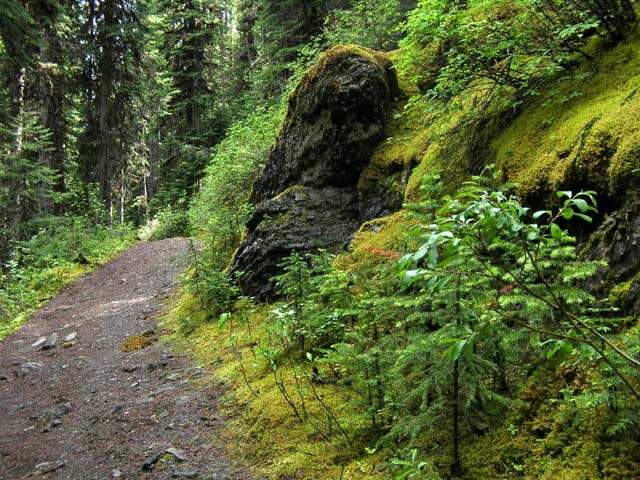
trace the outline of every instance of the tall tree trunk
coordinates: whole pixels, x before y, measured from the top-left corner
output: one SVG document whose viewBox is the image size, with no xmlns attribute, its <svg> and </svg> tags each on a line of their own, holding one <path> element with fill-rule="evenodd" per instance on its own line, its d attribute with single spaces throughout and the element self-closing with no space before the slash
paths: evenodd
<svg viewBox="0 0 640 480">
<path fill-rule="evenodd" d="M 40 115 L 41 123 L 51 132 L 52 150 L 40 152 L 40 160 L 59 175 L 53 186 L 54 191 L 61 193 L 65 191 L 64 174 L 65 144 L 67 133 L 64 106 L 65 86 L 65 76 L 63 72 L 63 54 L 61 41 L 59 35 L 52 25 L 44 25 L 44 40 L 46 45 L 41 53 L 46 67 L 42 67 L 40 77 L 40 92 L 41 100 Z"/>
<path fill-rule="evenodd" d="M 124 172 L 122 172 L 120 183 L 120 205 L 119 218 L 120 224 L 124 224 L 125 218 L 126 191 Z"/>
<path fill-rule="evenodd" d="M 20 167 L 16 164 L 16 160 L 23 154 L 24 128 L 24 110 L 26 74 L 26 68 L 23 67 L 18 70 L 16 78 L 16 84 L 17 88 L 15 101 L 16 121 L 16 128 L 13 152 L 14 161 L 9 166 L 9 170 L 17 174 L 16 169 Z M 9 182 L 9 190 L 13 196 L 13 212 L 10 212 L 8 220 L 8 228 L 9 232 L 13 232 L 23 219 L 24 213 L 22 210 L 22 200 L 21 193 L 23 190 L 18 183 L 22 181 L 17 177 Z"/>
</svg>

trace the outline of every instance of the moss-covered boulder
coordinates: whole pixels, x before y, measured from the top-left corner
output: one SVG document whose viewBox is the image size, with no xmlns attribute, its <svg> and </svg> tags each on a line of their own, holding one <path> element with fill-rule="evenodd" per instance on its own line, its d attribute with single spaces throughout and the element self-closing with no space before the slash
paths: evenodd
<svg viewBox="0 0 640 480">
<path fill-rule="evenodd" d="M 261 176 L 254 186 L 251 197 L 252 202 L 258 204 L 271 198 L 293 185 L 299 184 L 307 187 L 322 188 L 326 186 L 350 187 L 356 184 L 363 169 L 367 166 L 376 147 L 385 137 L 385 126 L 392 100 L 398 93 L 397 78 L 391 62 L 385 54 L 354 46 L 337 46 L 325 53 L 316 65 L 307 71 L 289 97 L 288 108 L 284 124 Z"/>
<path fill-rule="evenodd" d="M 266 299 L 273 291 L 271 277 L 278 273 L 277 264 L 293 251 L 308 252 L 323 248 L 335 250 L 347 245 L 360 224 L 372 214 L 357 188 L 362 173 L 369 164 L 376 148 L 386 137 L 385 129 L 395 97 L 399 94 L 397 78 L 391 62 L 386 55 L 356 46 L 338 46 L 326 52 L 315 66 L 308 70 L 290 96 L 285 121 L 262 174 L 254 185 L 250 199 L 257 209 L 248 224 L 248 232 L 230 267 L 230 273 L 242 271 L 241 286 L 244 294 Z"/>
</svg>

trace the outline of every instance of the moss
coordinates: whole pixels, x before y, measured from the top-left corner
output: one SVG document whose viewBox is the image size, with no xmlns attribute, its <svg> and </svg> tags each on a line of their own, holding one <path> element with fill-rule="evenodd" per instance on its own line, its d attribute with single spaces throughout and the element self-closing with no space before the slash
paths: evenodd
<svg viewBox="0 0 640 480">
<path fill-rule="evenodd" d="M 567 388 L 579 392 L 581 387 L 590 381 L 589 376 L 580 371 L 558 367 L 554 369 L 539 369 L 529 380 L 518 395 L 521 400 L 517 400 L 502 424 L 486 435 L 466 437 L 462 449 L 462 457 L 467 480 L 506 479 L 519 478 L 523 480 L 619 480 L 636 478 L 640 470 L 638 443 L 632 438 L 613 440 L 605 434 L 612 412 L 605 406 L 577 411 L 571 403 L 558 402 L 554 397 L 559 388 Z"/>
<path fill-rule="evenodd" d="M 289 194 L 302 193 L 305 191 L 305 187 L 302 185 L 292 185 L 274 197 L 273 200 L 277 201 L 289 195 Z"/>
<path fill-rule="evenodd" d="M 261 352 L 266 351 L 269 341 L 268 315 L 272 306 L 255 304 L 244 298 L 237 300 L 234 314 L 223 324 L 199 323 L 188 337 L 180 335 L 180 319 L 197 315 L 199 306 L 196 298 L 183 292 L 172 300 L 173 308 L 163 315 L 163 327 L 172 333 L 165 339 L 177 342 L 180 348 L 190 353 L 198 364 L 204 367 L 213 367 L 200 381 L 229 387 L 216 407 L 226 418 L 226 427 L 218 437 L 231 455 L 241 458 L 254 468 L 254 477 L 265 479 L 293 478 L 315 480 L 342 478 L 355 478 L 366 480 L 384 478 L 373 466 L 380 458 L 365 456 L 361 446 L 350 447 L 333 431 L 331 443 L 324 440 L 310 422 L 299 422 L 273 381 L 273 372 L 267 359 Z M 349 393 L 330 385 L 316 385 L 318 391 L 326 405 L 341 418 L 355 417 L 351 411 Z M 285 359 L 279 359 L 277 371 L 285 386 L 298 403 L 295 376 L 303 375 L 300 370 L 291 368 Z M 314 419 L 316 425 L 325 425 L 326 413 L 306 388 L 300 393 L 304 395 L 307 414 Z M 342 426 L 352 434 L 361 426 L 357 420 Z"/>
<path fill-rule="evenodd" d="M 391 172 L 402 171 L 416 162 L 421 152 L 425 147 L 426 141 L 421 134 L 421 125 L 415 125 L 415 122 L 410 123 L 402 118 L 397 118 L 392 120 L 388 128 L 390 134 L 388 137 L 375 152 L 373 156 L 370 164 L 364 172 L 362 178 L 376 180 L 383 178 Z"/>
<path fill-rule="evenodd" d="M 481 115 L 473 114 L 477 107 L 477 94 L 479 99 L 487 87 L 480 83 L 473 88 L 475 94 L 468 97 L 456 99 L 457 107 L 445 113 L 428 115 L 420 120 L 422 127 L 419 134 L 423 140 L 418 158 L 418 166 L 413 171 L 407 183 L 405 194 L 405 202 L 415 202 L 421 199 L 420 189 L 422 178 L 425 174 L 439 173 L 448 193 L 454 193 L 460 184 L 473 175 L 480 173 L 487 164 L 495 163 L 495 149 L 491 141 L 510 125 L 516 113 L 513 109 L 505 109 L 499 106 L 491 107 Z M 406 116 L 417 113 L 412 106 Z"/>
<path fill-rule="evenodd" d="M 429 145 L 428 132 L 424 124 L 424 118 L 406 111 L 407 100 L 410 96 L 418 93 L 417 87 L 408 77 L 400 72 L 397 77 L 400 91 L 400 96 L 394 107 L 396 111 L 401 112 L 391 117 L 385 128 L 387 138 L 377 148 L 372 156 L 371 160 L 360 176 L 358 184 L 358 191 L 365 192 L 371 190 L 382 191 L 389 201 L 399 207 L 403 201 L 412 172 L 425 155 Z M 402 61 L 403 52 L 399 50 L 389 54 L 389 58 L 396 62 Z"/>
<path fill-rule="evenodd" d="M 122 345 L 120 349 L 123 352 L 130 352 L 142 349 L 147 347 L 151 345 L 154 341 L 154 339 L 147 336 L 129 336 Z"/>
<path fill-rule="evenodd" d="M 305 71 L 299 83 L 289 95 L 289 99 L 291 100 L 307 91 L 310 85 L 314 84 L 323 72 L 327 69 L 329 65 L 338 63 L 343 59 L 356 56 L 365 58 L 379 67 L 382 73 L 386 76 L 386 72 L 393 70 L 393 66 L 387 54 L 356 45 L 339 45 L 330 49 L 323 54 L 315 65 Z"/>
<path fill-rule="evenodd" d="M 305 71 L 296 87 L 289 93 L 288 102 L 288 111 L 285 121 L 285 125 L 291 123 L 300 109 L 300 99 L 305 96 L 316 84 L 318 80 L 330 67 L 339 66 L 344 59 L 355 57 L 362 57 L 377 66 L 379 79 L 382 84 L 386 85 L 390 98 L 396 97 L 399 93 L 397 78 L 393 65 L 387 54 L 355 45 L 338 45 L 326 51 L 312 67 Z M 337 93 L 340 87 L 339 83 L 335 80 L 333 87 Z"/>
<path fill-rule="evenodd" d="M 412 172 L 419 163 L 429 145 L 424 127 L 420 119 L 407 115 L 399 115 L 391 119 L 387 127 L 387 139 L 381 143 L 374 153 L 369 164 L 362 173 L 358 182 L 358 188 L 359 192 L 375 191 L 374 195 L 379 195 L 381 191 L 387 199 L 387 203 L 399 209 L 406 196 L 406 192 Z M 400 103 L 397 107 L 401 108 L 404 103 Z"/>
<path fill-rule="evenodd" d="M 439 170 L 437 166 L 440 150 L 438 144 L 433 144 L 426 148 L 425 154 L 419 164 L 412 172 L 407 184 L 405 192 L 405 202 L 410 203 L 419 202 L 422 198 L 421 187 L 423 178 L 429 174 Z"/>
<path fill-rule="evenodd" d="M 640 131 L 636 131 L 632 135 L 622 138 L 619 146 L 615 153 L 611 158 L 608 170 L 609 184 L 609 190 L 615 195 L 622 195 L 630 185 L 636 185 L 640 177 Z"/>
<path fill-rule="evenodd" d="M 611 288 L 609 296 L 609 301 L 612 306 L 619 307 L 625 304 L 629 297 L 631 291 L 633 280 L 628 280 L 630 281 L 620 283 Z"/>
<path fill-rule="evenodd" d="M 364 223 L 357 232 L 348 252 L 339 256 L 336 262 L 338 267 L 348 271 L 366 271 L 378 265 L 397 261 L 408 248 L 407 239 L 407 232 L 412 222 L 408 217 L 407 210 L 402 210 L 389 216 L 377 219 Z"/>
<path fill-rule="evenodd" d="M 403 68 L 399 68 L 397 72 L 398 84 L 401 94 L 401 98 L 408 98 L 421 92 L 418 87 Z M 401 65 L 405 60 L 406 53 L 403 50 L 399 49 L 387 53 L 394 66 Z"/>
<path fill-rule="evenodd" d="M 536 103 L 527 107 L 521 116 L 493 142 L 499 167 L 508 174 L 510 179 L 520 183 L 524 196 L 537 201 L 547 200 L 554 191 L 562 188 L 595 189 L 602 194 L 618 195 L 628 186 L 624 183 L 637 174 L 638 133 L 640 129 L 640 95 L 635 94 L 640 87 L 640 57 L 636 54 L 640 46 L 640 35 L 635 34 L 626 41 L 592 61 L 586 62 L 575 73 L 583 80 L 559 81 Z"/>
</svg>

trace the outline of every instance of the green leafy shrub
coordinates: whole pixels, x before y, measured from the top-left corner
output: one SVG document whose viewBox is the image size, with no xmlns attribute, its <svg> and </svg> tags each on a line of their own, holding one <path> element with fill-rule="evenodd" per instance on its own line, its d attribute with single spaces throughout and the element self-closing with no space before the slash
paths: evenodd
<svg viewBox="0 0 640 480">
<path fill-rule="evenodd" d="M 201 189 L 191 202 L 188 215 L 192 231 L 205 242 L 207 249 L 219 252 L 219 261 L 217 268 L 222 269 L 239 243 L 245 224 L 251 212 L 251 207 L 247 201 L 252 184 L 263 166 L 281 123 L 283 112 L 280 106 L 269 108 L 260 108 L 243 120 L 230 127 L 227 137 L 217 145 L 203 181 Z"/>
<path fill-rule="evenodd" d="M 406 26 L 407 36 L 403 43 L 404 47 L 414 52 L 407 57 L 419 83 L 427 86 L 427 97 L 447 103 L 464 91 L 485 99 L 485 104 L 477 107 L 486 109 L 488 103 L 498 100 L 503 89 L 511 89 L 517 94 L 513 102 L 518 103 L 526 97 L 539 95 L 540 82 L 566 70 L 578 56 L 588 56 L 583 50 L 590 37 L 600 34 L 620 40 L 632 31 L 636 16 L 634 6 L 628 1 L 614 2 L 610 5 L 588 0 L 565 2 L 553 0 L 505 0 L 498 2 L 475 1 L 454 3 L 437 0 L 423 0 L 410 15 Z M 431 78 L 419 78 L 423 70 L 418 63 L 411 64 L 411 60 L 418 61 L 420 50 L 431 45 L 438 45 L 438 53 L 432 60 L 438 67 L 435 72 L 427 67 L 426 72 Z"/>
<path fill-rule="evenodd" d="M 176 206 L 168 206 L 161 208 L 157 214 L 139 229 L 138 235 L 140 239 L 147 241 L 158 240 L 185 236 L 189 234 L 189 222 L 188 213 L 182 205 Z"/>
<path fill-rule="evenodd" d="M 357 0 L 349 9 L 335 10 L 329 15 L 325 23 L 326 28 L 323 37 L 330 46 L 342 44 L 355 44 L 376 50 L 388 51 L 395 49 L 401 36 L 400 26 L 406 15 L 406 9 L 399 0 Z"/>
</svg>

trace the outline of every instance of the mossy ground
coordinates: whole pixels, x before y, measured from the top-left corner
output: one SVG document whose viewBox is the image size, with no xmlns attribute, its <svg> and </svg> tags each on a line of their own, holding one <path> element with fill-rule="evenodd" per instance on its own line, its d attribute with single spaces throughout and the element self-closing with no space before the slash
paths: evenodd
<svg viewBox="0 0 640 480">
<path fill-rule="evenodd" d="M 412 222 L 408 217 L 407 210 L 402 210 L 389 216 L 373 220 L 362 225 L 357 233 L 349 251 L 339 256 L 336 262 L 338 267 L 348 271 L 367 271 L 382 264 L 397 260 L 408 250 L 407 235 Z"/>
<path fill-rule="evenodd" d="M 637 179 L 640 158 L 638 146 L 640 141 L 640 65 L 640 35 L 635 34 L 624 42 L 592 60 L 586 61 L 568 78 L 560 79 L 534 104 L 529 106 L 506 131 L 493 140 L 497 164 L 510 179 L 519 183 L 524 195 L 545 199 L 555 190 L 573 186 L 595 189 L 601 195 L 622 193 L 633 179 Z"/>
<path fill-rule="evenodd" d="M 226 429 L 215 441 L 226 445 L 231 454 L 243 459 L 255 468 L 256 478 L 334 480 L 339 478 L 366 479 L 390 479 L 395 477 L 388 467 L 389 459 L 398 456 L 398 452 L 383 449 L 371 454 L 367 450 L 375 445 L 375 438 L 368 439 L 358 434 L 367 427 L 352 404 L 350 391 L 329 383 L 316 386 L 318 395 L 337 417 L 354 442 L 351 446 L 340 436 L 334 425 L 327 441 L 309 421 L 300 422 L 276 385 L 270 362 L 265 355 L 274 344 L 269 331 L 271 305 L 256 305 L 245 299 L 238 300 L 233 314 L 220 321 L 211 320 L 196 297 L 184 292 L 173 301 L 173 307 L 165 316 L 163 327 L 171 333 L 170 338 L 195 358 L 197 364 L 208 367 L 209 375 L 202 380 L 226 386 L 226 393 L 217 407 L 229 418 Z M 634 440 L 610 435 L 606 432 L 609 410 L 606 406 L 587 409 L 574 409 L 560 401 L 564 389 L 579 391 L 591 381 L 589 370 L 557 364 L 539 369 L 517 390 L 502 420 L 484 435 L 467 434 L 460 445 L 466 480 L 504 480 L 516 478 L 527 480 L 626 480 L 635 478 L 640 464 L 640 444 Z M 382 262 L 393 262 L 402 246 L 407 220 L 405 211 L 368 224 L 357 234 L 351 253 L 338 257 L 337 264 L 344 269 L 361 272 L 373 269 Z M 299 392 L 304 397 L 307 414 L 326 433 L 327 415 L 304 381 L 305 373 L 289 364 L 286 357 L 278 357 L 277 377 L 301 409 L 295 376 L 305 384 Z M 449 448 L 438 448 L 425 459 L 439 467 L 445 478 L 450 460 Z M 433 431 L 428 443 L 445 443 L 450 433 L 445 425 L 443 432 Z M 179 332 L 186 317 L 190 318 L 191 332 L 187 337 Z M 320 376 L 327 379 L 331 376 L 321 368 Z"/>
<path fill-rule="evenodd" d="M 596 189 L 604 200 L 623 195 L 634 187 L 640 173 L 640 35 L 635 34 L 609 51 L 595 52 L 595 60 L 583 62 L 570 78 L 559 79 L 543 96 L 525 107 L 520 115 L 513 121 L 497 112 L 485 130 L 484 163 L 496 163 L 506 179 L 519 183 L 523 198 L 547 204 L 557 189 Z M 640 470 L 640 456 L 636 440 L 623 440 L 605 433 L 609 411 L 606 407 L 568 412 L 556 396 L 564 388 L 581 389 L 580 382 L 589 383 L 589 378 L 578 378 L 573 385 L 567 385 L 561 371 L 545 370 L 522 386 L 503 424 L 486 435 L 466 437 L 461 452 L 467 479 L 602 479 L 619 480 L 635 478 Z M 425 124 L 419 135 L 430 140 L 412 174 L 405 192 L 405 200 L 411 203 L 420 199 L 420 183 L 425 174 L 439 172 L 450 186 L 457 184 L 461 176 L 468 175 L 475 159 L 468 156 L 473 150 L 456 147 L 456 134 L 441 136 L 439 132 L 453 129 L 460 115 L 453 113 L 438 124 Z M 365 245 L 388 242 L 389 228 L 382 228 L 379 233 L 359 234 L 351 248 L 357 254 L 351 264 L 362 262 Z M 630 281 L 614 287 L 611 292 L 612 303 L 622 302 L 632 286 Z M 446 454 L 429 459 L 445 466 L 448 460 Z M 401 221 L 393 229 L 403 229 Z M 527 416 L 519 414 L 529 409 Z"/>
<path fill-rule="evenodd" d="M 305 479 L 312 480 L 350 478 L 363 480 L 385 478 L 382 456 L 365 454 L 365 446 L 353 440 L 350 446 L 333 425 L 328 441 L 311 424 L 317 425 L 325 434 L 329 431 L 326 412 L 307 385 L 300 393 L 304 397 L 307 414 L 311 421 L 299 421 L 274 382 L 274 374 L 269 361 L 262 353 L 269 345 L 268 320 L 270 305 L 254 305 L 243 300 L 238 304 L 236 312 L 225 321 L 223 326 L 216 322 L 206 321 L 207 314 L 200 315 L 200 322 L 187 337 L 180 333 L 180 319 L 187 315 L 194 319 L 194 312 L 201 312 L 198 299 L 184 292 L 175 302 L 171 311 L 167 312 L 163 326 L 174 333 L 168 337 L 193 356 L 197 363 L 210 369 L 211 375 L 207 380 L 226 386 L 227 390 L 219 406 L 229 419 L 222 441 L 230 452 L 255 467 L 256 479 Z M 349 393 L 332 385 L 316 385 L 318 395 L 326 406 L 340 418 L 356 418 L 350 406 Z M 293 369 L 282 357 L 278 362 L 277 374 L 300 408 L 300 398 L 296 388 L 295 377 L 304 375 L 299 368 Z M 351 435 L 361 427 L 361 421 L 353 420 L 340 425 Z"/>
<path fill-rule="evenodd" d="M 125 353 L 143 349 L 151 345 L 154 341 L 152 337 L 141 335 L 143 336 L 130 336 L 126 338 L 125 342 L 121 346 L 120 350 Z"/>
</svg>

